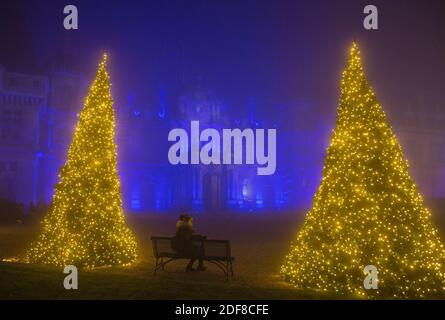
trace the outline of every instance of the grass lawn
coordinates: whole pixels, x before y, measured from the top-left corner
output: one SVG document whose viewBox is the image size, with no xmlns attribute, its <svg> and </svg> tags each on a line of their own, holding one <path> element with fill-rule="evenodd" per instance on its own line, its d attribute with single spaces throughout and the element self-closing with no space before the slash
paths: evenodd
<svg viewBox="0 0 445 320">
<path fill-rule="evenodd" d="M 297 227 L 298 221 L 291 224 L 282 219 L 275 220 L 275 228 L 270 228 L 271 218 L 237 217 L 230 219 L 221 216 L 215 219 L 196 218 L 195 227 L 210 238 L 229 239 L 232 243 L 232 251 L 236 259 L 234 264 L 235 278 L 228 283 L 221 271 L 208 263 L 206 272 L 194 273 L 184 273 L 186 260 L 173 262 L 155 276 L 153 274 L 154 261 L 152 254 L 150 236 L 155 235 L 170 235 L 174 234 L 175 216 L 149 216 L 144 218 L 130 217 L 129 223 L 138 236 L 140 253 L 138 261 L 133 266 L 104 268 L 79 271 L 79 290 L 64 290 L 63 285 L 64 274 L 61 268 L 5 262 L 0 262 L 0 299 L 17 298 L 31 298 L 44 299 L 48 298 L 115 299 L 305 299 L 330 297 L 313 292 L 302 292 L 294 289 L 280 279 L 278 272 L 281 260 Z M 11 257 L 22 254 L 30 242 L 38 232 L 38 226 L 15 225 L 11 226 L 0 226 L 0 258 Z M 281 231 L 283 226 L 287 230 L 284 237 Z"/>
<path fill-rule="evenodd" d="M 213 239 L 231 239 L 233 254 L 236 260 L 234 264 L 235 278 L 227 283 L 221 271 L 208 263 L 206 272 L 194 273 L 185 273 L 184 269 L 187 261 L 181 260 L 167 265 L 166 270 L 153 275 L 154 260 L 152 256 L 150 237 L 154 235 L 173 235 L 175 225 L 175 216 L 148 215 L 142 218 L 133 216 L 129 217 L 129 223 L 137 235 L 139 242 L 139 259 L 134 265 L 126 267 L 113 267 L 79 271 L 79 290 L 65 290 L 63 286 L 64 273 L 61 268 L 31 265 L 7 262 L 0 262 L 0 299 L 27 299 L 32 298 L 43 299 L 228 299 L 329 299 L 341 297 L 310 291 L 302 291 L 294 289 L 280 278 L 279 271 L 282 258 L 288 251 L 290 242 L 294 237 L 303 216 L 296 214 L 276 216 L 239 216 L 195 217 L 195 229 Z M 0 226 L 0 259 L 23 254 L 28 244 L 37 234 L 38 226 L 14 225 L 12 226 Z"/>
</svg>

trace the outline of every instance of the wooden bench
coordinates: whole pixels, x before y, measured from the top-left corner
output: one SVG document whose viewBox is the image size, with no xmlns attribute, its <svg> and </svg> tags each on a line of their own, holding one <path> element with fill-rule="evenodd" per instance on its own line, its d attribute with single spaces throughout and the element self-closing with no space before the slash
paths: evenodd
<svg viewBox="0 0 445 320">
<path fill-rule="evenodd" d="M 195 241 L 197 243 L 204 247 L 204 255 L 203 260 L 211 263 L 217 266 L 224 274 L 228 280 L 234 276 L 233 267 L 234 257 L 231 256 L 231 250 L 230 241 L 226 240 L 211 240 L 204 239 Z M 164 270 L 164 268 L 169 262 L 180 259 L 189 259 L 192 257 L 181 254 L 172 249 L 172 243 L 173 237 L 161 237 L 156 236 L 151 237 L 153 248 L 153 254 L 156 260 L 154 272 L 155 276 L 159 269 Z"/>
</svg>

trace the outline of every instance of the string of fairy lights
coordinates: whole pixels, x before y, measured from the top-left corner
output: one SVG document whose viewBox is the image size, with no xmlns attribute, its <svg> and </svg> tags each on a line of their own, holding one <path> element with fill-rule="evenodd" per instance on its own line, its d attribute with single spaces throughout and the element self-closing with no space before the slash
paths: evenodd
<svg viewBox="0 0 445 320">
<path fill-rule="evenodd" d="M 284 278 L 298 288 L 336 292 L 340 294 L 370 297 L 392 297 L 399 298 L 422 297 L 436 294 L 445 290 L 445 252 L 438 233 L 432 222 L 431 215 L 424 205 L 421 195 L 409 174 L 408 162 L 404 160 L 401 148 L 374 93 L 367 82 L 358 45 L 353 43 L 347 67 L 343 74 L 336 124 L 326 155 L 321 185 L 315 195 L 313 205 L 297 235 L 281 268 Z M 369 264 L 378 268 L 378 290 L 366 290 L 363 285 L 364 269 Z"/>
<path fill-rule="evenodd" d="M 122 208 L 121 189 L 117 171 L 117 157 L 114 139 L 115 125 L 113 102 L 110 91 L 110 79 L 106 69 L 107 56 L 105 53 L 98 69 L 96 78 L 90 89 L 83 108 L 79 115 L 78 123 L 68 153 L 66 162 L 59 175 L 59 181 L 55 188 L 55 192 L 49 211 L 42 224 L 42 231 L 37 241 L 32 244 L 27 254 L 27 260 L 32 263 L 47 264 L 61 266 L 71 264 L 81 267 L 91 267 L 128 264 L 134 261 L 136 257 L 137 245 L 135 237 L 126 224 Z"/>
</svg>

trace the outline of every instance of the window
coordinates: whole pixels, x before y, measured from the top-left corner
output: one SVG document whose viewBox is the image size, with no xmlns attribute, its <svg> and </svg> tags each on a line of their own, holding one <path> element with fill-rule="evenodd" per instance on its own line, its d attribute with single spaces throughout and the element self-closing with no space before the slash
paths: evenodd
<svg viewBox="0 0 445 320">
<path fill-rule="evenodd" d="M 244 200 L 247 200 L 249 197 L 249 182 L 247 178 L 246 177 L 243 181 L 242 190 L 242 195 Z"/>
</svg>

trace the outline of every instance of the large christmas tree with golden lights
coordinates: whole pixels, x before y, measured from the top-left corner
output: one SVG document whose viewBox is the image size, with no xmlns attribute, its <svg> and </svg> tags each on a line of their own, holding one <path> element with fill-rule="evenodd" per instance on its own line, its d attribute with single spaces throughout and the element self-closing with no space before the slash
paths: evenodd
<svg viewBox="0 0 445 320">
<path fill-rule="evenodd" d="M 437 231 L 432 222 L 431 214 L 425 206 L 421 196 L 409 173 L 408 163 L 404 158 L 401 148 L 375 95 L 368 83 L 365 75 L 358 46 L 354 43 L 351 49 L 347 67 L 343 74 L 336 124 L 326 155 L 321 185 L 315 195 L 313 205 L 301 227 L 281 268 L 281 272 L 285 279 L 299 288 L 336 292 L 340 294 L 354 296 L 411 298 L 435 295 L 445 290 L 444 247 Z M 373 264 L 378 270 L 378 290 L 368 290 L 364 288 L 364 267 Z"/>
<path fill-rule="evenodd" d="M 115 130 L 115 121 L 112 98 L 110 91 L 110 80 L 106 68 L 107 57 L 105 54 L 97 72 L 96 78 L 90 89 L 76 127 L 73 139 L 69 148 L 66 162 L 60 173 L 54 196 L 48 213 L 44 219 L 40 236 L 27 253 L 27 260 L 31 263 L 47 264 L 60 266 L 72 264 L 78 267 L 91 267 L 128 264 L 135 260 L 137 246 L 135 237 L 127 225 L 123 214 L 120 182 L 118 178 L 116 148 L 114 140 Z"/>
</svg>

